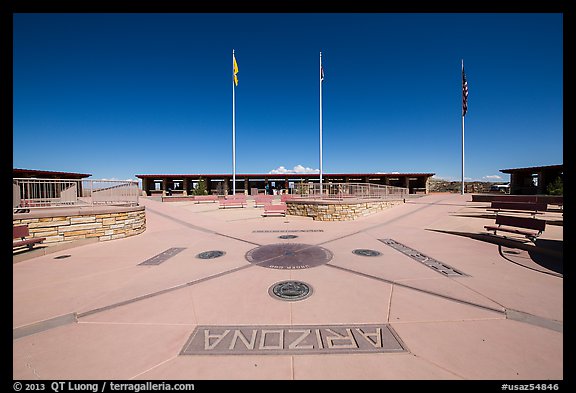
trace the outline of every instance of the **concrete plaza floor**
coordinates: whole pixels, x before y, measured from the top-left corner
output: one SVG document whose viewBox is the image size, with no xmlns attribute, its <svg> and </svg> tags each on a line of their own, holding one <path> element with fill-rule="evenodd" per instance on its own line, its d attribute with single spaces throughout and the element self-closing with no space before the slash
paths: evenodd
<svg viewBox="0 0 576 393">
<path fill-rule="evenodd" d="M 71 247 L 51 246 L 28 253 L 28 257 L 13 256 L 13 379 L 18 380 L 290 380 L 379 379 L 402 380 L 563 380 L 563 212 L 546 212 L 547 228 L 536 244 L 517 247 L 487 235 L 484 226 L 495 222 L 486 202 L 471 202 L 471 195 L 430 194 L 351 222 L 318 222 L 306 217 L 261 217 L 262 208 L 219 209 L 217 204 L 195 204 L 189 201 L 163 203 L 148 197 L 139 200 L 146 208 L 146 232 L 132 237 Z M 327 260 L 313 267 L 296 269 L 271 268 L 252 263 L 245 258 L 252 250 L 265 245 L 294 243 L 326 250 Z M 311 295 L 301 300 L 283 301 L 269 293 L 274 284 L 290 280 L 306 283 L 313 289 Z M 414 255 L 438 261 L 462 274 L 448 276 L 419 261 Z M 201 259 L 196 256 L 207 251 L 224 251 L 219 258 Z M 389 245 L 389 239 L 415 252 L 406 254 Z M 377 251 L 375 256 L 356 255 L 353 250 Z M 290 239 L 278 238 L 287 233 L 298 237 Z"/>
</svg>

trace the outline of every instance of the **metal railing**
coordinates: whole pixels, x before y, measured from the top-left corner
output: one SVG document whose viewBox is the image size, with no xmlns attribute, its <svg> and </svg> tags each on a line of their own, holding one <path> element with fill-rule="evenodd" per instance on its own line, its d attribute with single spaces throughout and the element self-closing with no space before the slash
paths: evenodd
<svg viewBox="0 0 576 393">
<path fill-rule="evenodd" d="M 26 209 L 79 206 L 112 205 L 127 205 L 131 206 L 138 205 L 140 191 L 137 181 L 63 179 L 17 178 L 13 178 L 13 210 Z"/>
<path fill-rule="evenodd" d="M 322 192 L 320 192 L 320 183 L 301 183 L 296 185 L 296 192 L 293 196 L 309 199 L 319 199 L 344 200 L 349 198 L 360 199 L 404 199 L 409 193 L 409 189 L 401 187 L 368 183 L 324 183 L 322 186 Z"/>
</svg>

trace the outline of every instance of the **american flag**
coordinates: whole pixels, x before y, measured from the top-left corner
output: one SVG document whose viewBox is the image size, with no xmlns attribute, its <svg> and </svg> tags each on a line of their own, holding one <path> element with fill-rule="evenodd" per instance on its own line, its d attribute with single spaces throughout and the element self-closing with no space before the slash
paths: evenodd
<svg viewBox="0 0 576 393">
<path fill-rule="evenodd" d="M 468 86 L 465 73 L 464 71 L 464 67 L 462 67 L 462 116 L 465 116 L 467 112 L 467 108 L 468 90 Z"/>
<path fill-rule="evenodd" d="M 320 73 L 321 81 L 325 80 L 324 79 L 324 74 L 323 67 L 322 65 L 320 69 Z"/>
</svg>

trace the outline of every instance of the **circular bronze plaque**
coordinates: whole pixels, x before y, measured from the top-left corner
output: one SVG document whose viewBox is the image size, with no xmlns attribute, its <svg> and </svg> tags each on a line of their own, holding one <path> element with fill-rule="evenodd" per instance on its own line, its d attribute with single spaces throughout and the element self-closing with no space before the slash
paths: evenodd
<svg viewBox="0 0 576 393">
<path fill-rule="evenodd" d="M 303 282 L 297 281 L 284 281 L 275 284 L 269 288 L 269 294 L 273 297 L 283 300 L 290 301 L 302 300 L 308 297 L 312 294 L 312 287 L 308 284 Z"/>
<path fill-rule="evenodd" d="M 269 268 L 280 269 L 304 269 L 321 265 L 330 261 L 333 256 L 330 251 L 322 247 L 304 244 L 292 243 L 281 243 L 261 246 L 251 250 L 246 254 L 246 258 L 250 263 Z"/>
<path fill-rule="evenodd" d="M 212 259 L 220 257 L 226 254 L 225 253 L 224 251 L 217 250 L 213 250 L 211 251 L 206 251 L 198 254 L 198 255 L 195 256 L 200 259 Z"/>
<path fill-rule="evenodd" d="M 298 237 L 297 235 L 292 235 L 286 234 L 288 235 L 282 235 L 278 236 L 278 238 L 283 239 L 294 239 Z"/>
<path fill-rule="evenodd" d="M 378 256 L 382 254 L 378 251 L 367 249 L 356 249 L 352 251 L 354 254 L 362 256 Z"/>
</svg>

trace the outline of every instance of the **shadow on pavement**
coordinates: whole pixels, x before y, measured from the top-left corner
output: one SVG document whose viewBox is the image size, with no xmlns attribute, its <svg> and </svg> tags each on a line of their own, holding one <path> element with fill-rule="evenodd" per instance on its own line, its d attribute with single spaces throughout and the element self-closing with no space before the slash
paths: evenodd
<svg viewBox="0 0 576 393">
<path fill-rule="evenodd" d="M 431 229 L 427 229 L 436 232 L 466 237 L 498 245 L 499 253 L 504 259 L 531 269 L 561 277 L 563 277 L 563 241 L 559 240 L 543 239 L 537 239 L 533 246 L 532 243 L 493 235 L 486 233 L 474 233 Z"/>
<path fill-rule="evenodd" d="M 479 213 L 481 214 L 454 214 L 452 215 L 458 217 L 477 218 L 490 219 L 494 219 L 496 218 L 496 214 L 483 214 Z M 559 219 L 555 220 L 550 218 L 546 218 L 546 225 L 563 226 L 563 219 Z"/>
<path fill-rule="evenodd" d="M 557 257 L 550 256 L 535 252 L 529 252 L 530 256 L 533 261 L 546 268 L 553 271 L 563 274 L 563 241 L 558 240 L 544 239 L 537 239 L 535 243 L 537 247 L 553 251 L 559 254 Z"/>
</svg>

